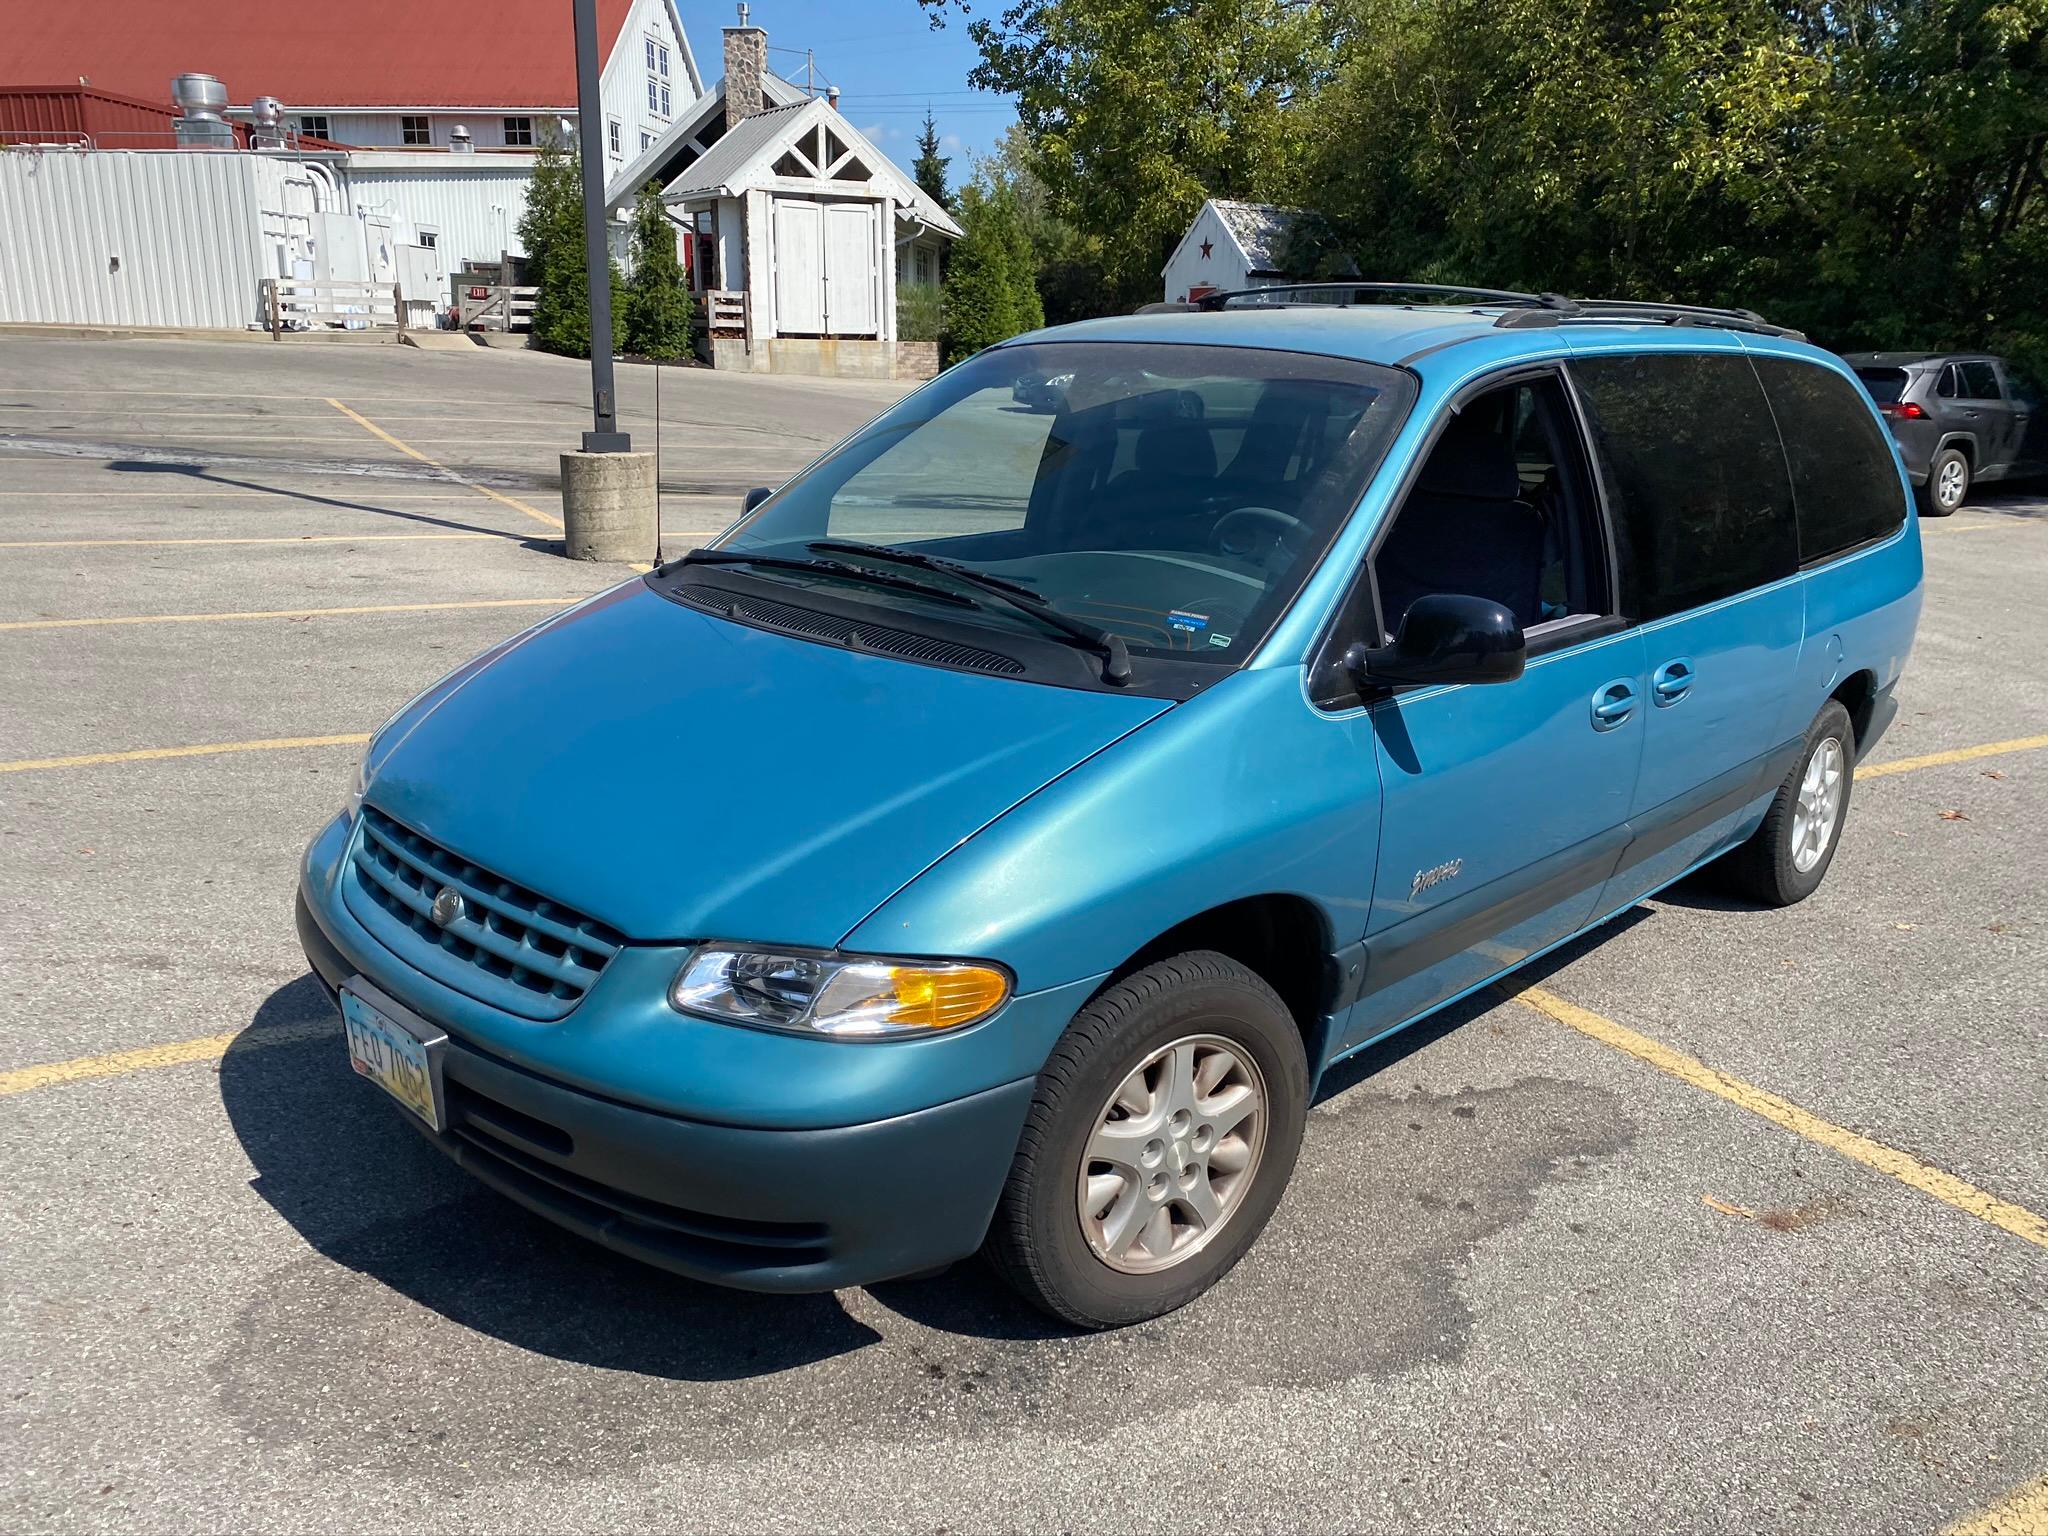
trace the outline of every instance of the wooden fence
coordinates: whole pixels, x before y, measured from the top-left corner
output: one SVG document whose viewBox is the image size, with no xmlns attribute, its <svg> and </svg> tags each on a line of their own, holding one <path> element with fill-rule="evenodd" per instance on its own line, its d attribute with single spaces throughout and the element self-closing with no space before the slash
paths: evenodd
<svg viewBox="0 0 2048 1536">
<path fill-rule="evenodd" d="M 457 314 L 458 328 L 464 331 L 475 329 L 521 332 L 531 331 L 531 319 L 538 293 L 538 287 L 483 284 L 458 285 Z"/>
<path fill-rule="evenodd" d="M 407 302 L 398 283 L 264 279 L 261 285 L 267 326 L 275 340 L 287 329 L 302 330 L 330 326 L 346 328 L 393 327 L 401 331 L 408 329 Z"/>
</svg>

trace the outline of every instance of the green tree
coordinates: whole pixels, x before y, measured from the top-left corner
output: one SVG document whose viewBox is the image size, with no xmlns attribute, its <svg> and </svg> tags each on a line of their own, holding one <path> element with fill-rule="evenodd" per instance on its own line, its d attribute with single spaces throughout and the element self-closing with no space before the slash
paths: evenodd
<svg viewBox="0 0 2048 1536">
<path fill-rule="evenodd" d="M 1206 196 L 1288 199 L 1298 179 L 1304 126 L 1294 103 L 1320 86 L 1330 67 L 1338 6 L 1291 0 L 1015 0 L 997 16 L 971 16 L 966 27 L 981 56 L 969 83 L 1014 95 L 1034 174 L 1044 183 L 1051 211 L 1097 241 L 1107 309 L 1159 297 L 1163 263 Z M 938 22 L 961 0 L 923 0 Z"/>
<path fill-rule="evenodd" d="M 952 195 L 947 186 L 946 173 L 951 158 L 939 154 L 940 144 L 933 117 L 928 109 L 917 145 L 919 153 L 913 167 L 913 176 L 916 184 L 942 208 L 951 213 L 954 207 Z"/>
<path fill-rule="evenodd" d="M 658 188 L 652 182 L 642 187 L 636 200 L 632 229 L 632 274 L 626 285 L 623 305 L 626 350 L 642 356 L 665 361 L 687 356 L 691 346 L 691 295 L 677 251 L 676 228 L 664 212 Z"/>
<path fill-rule="evenodd" d="M 531 324 L 533 344 L 541 349 L 575 357 L 590 355 L 590 323 L 579 153 L 572 147 L 566 147 L 551 122 L 543 124 L 526 206 L 516 230 L 526 251 L 529 277 L 538 288 Z M 609 263 L 612 288 L 614 349 L 624 345 L 624 317 L 620 294 L 622 280 L 615 263 Z"/>
<path fill-rule="evenodd" d="M 1016 245 L 1015 219 L 1006 202 L 972 183 L 960 194 L 958 214 L 964 233 L 950 254 L 943 294 L 946 362 L 955 362 L 1023 330 L 1011 257 Z"/>
</svg>

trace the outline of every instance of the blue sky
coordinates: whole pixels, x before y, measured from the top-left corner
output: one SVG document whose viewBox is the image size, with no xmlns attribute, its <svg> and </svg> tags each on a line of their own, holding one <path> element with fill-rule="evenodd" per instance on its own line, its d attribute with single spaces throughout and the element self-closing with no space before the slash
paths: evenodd
<svg viewBox="0 0 2048 1536">
<path fill-rule="evenodd" d="M 979 59 L 956 9 L 943 30 L 932 31 L 925 6 L 909 0 L 751 0 L 750 22 L 767 30 L 771 68 L 785 78 L 803 83 L 806 47 L 814 51 L 820 87 L 829 82 L 842 90 L 841 108 L 851 122 L 908 172 L 928 102 L 942 139 L 942 152 L 952 157 L 947 179 L 956 187 L 970 172 L 972 159 L 988 152 L 1015 116 L 1006 98 L 969 90 L 966 75 Z M 734 4 L 679 0 L 679 8 L 700 68 L 709 83 L 722 73 L 722 28 L 737 21 Z"/>
</svg>

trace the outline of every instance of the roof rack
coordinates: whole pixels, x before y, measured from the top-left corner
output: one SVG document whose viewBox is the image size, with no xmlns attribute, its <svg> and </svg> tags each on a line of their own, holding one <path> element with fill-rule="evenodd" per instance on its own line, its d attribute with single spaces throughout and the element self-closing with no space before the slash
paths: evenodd
<svg viewBox="0 0 2048 1536">
<path fill-rule="evenodd" d="M 1804 332 L 1774 325 L 1752 310 L 1631 300 L 1575 299 L 1556 293 L 1531 293 L 1462 285 L 1381 281 L 1319 281 L 1215 292 L 1192 302 L 1148 305 L 1140 312 L 1199 311 L 1320 304 L 1349 308 L 1353 303 L 1398 302 L 1398 296 L 1438 303 L 1463 303 L 1478 307 L 1504 306 L 1510 311 L 1494 321 L 1498 328 L 1517 328 L 1575 323 L 1639 322 L 1710 327 L 1804 340 Z"/>
<path fill-rule="evenodd" d="M 1285 307 L 1295 302 L 1276 296 L 1290 294 L 1330 295 L 1305 301 L 1350 308 L 1350 302 L 1337 295 L 1370 295 L 1366 302 L 1385 302 L 1385 296 L 1403 294 L 1443 301 L 1459 298 L 1488 305 L 1530 306 L 1540 309 L 1562 310 L 1573 302 L 1558 294 L 1536 294 L 1463 285 L 1359 280 L 1302 282 L 1209 293 L 1189 305 L 1208 312 L 1236 307 Z"/>
</svg>

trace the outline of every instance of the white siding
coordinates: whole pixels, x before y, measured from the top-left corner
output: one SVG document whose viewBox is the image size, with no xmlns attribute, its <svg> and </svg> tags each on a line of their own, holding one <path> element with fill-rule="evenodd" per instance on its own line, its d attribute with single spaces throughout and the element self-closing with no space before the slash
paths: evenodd
<svg viewBox="0 0 2048 1536">
<path fill-rule="evenodd" d="M 672 22 L 667 0 L 635 0 L 601 76 L 600 92 L 606 118 L 620 121 L 622 155 L 605 159 L 608 175 L 615 174 L 640 154 L 642 132 L 657 137 L 696 100 L 685 66 L 683 43 Z M 665 115 L 649 110 L 646 86 L 645 43 L 650 36 L 669 50 L 670 111 Z"/>
<path fill-rule="evenodd" d="M 0 322 L 245 328 L 260 319 L 259 279 L 277 274 L 275 249 L 263 236 L 285 204 L 285 168 L 277 161 L 241 154 L 51 151 L 0 155 Z"/>
<path fill-rule="evenodd" d="M 458 271 L 465 259 L 496 261 L 503 251 L 525 254 L 517 234 L 531 181 L 530 163 L 523 157 L 498 165 L 480 157 L 459 157 L 461 162 L 444 169 L 395 169 L 356 164 L 349 173 L 349 185 L 358 211 L 390 214 L 401 238 L 412 239 L 423 228 L 436 232 L 436 248 L 448 273 Z"/>
<path fill-rule="evenodd" d="M 1164 298 L 1169 301 L 1186 301 L 1191 290 L 1204 287 L 1222 290 L 1241 289 L 1249 285 L 1246 259 L 1212 204 L 1205 202 L 1184 238 L 1164 268 Z M 1200 248 L 1205 239 L 1212 247 L 1206 259 Z"/>
</svg>

